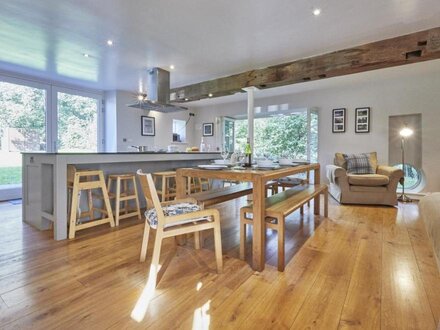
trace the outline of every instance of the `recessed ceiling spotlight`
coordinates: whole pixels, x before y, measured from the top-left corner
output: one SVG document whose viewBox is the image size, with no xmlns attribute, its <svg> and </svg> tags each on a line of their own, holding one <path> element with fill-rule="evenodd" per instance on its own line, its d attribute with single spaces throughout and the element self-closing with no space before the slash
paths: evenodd
<svg viewBox="0 0 440 330">
<path fill-rule="evenodd" d="M 172 64 L 168 67 L 172 70 L 176 69 L 174 68 L 176 67 Z"/>
<path fill-rule="evenodd" d="M 185 98 L 185 101 L 189 101 L 189 99 L 187 98 Z"/>
<path fill-rule="evenodd" d="M 211 93 L 209 93 L 208 96 L 211 97 L 214 95 Z"/>
<path fill-rule="evenodd" d="M 108 41 L 107 39 L 107 45 L 109 46 L 113 46 L 113 40 L 109 39 Z"/>
<path fill-rule="evenodd" d="M 87 58 L 91 56 L 87 53 L 83 53 L 83 56 Z"/>
<path fill-rule="evenodd" d="M 321 13 L 321 9 L 317 8 L 313 9 L 313 15 L 315 16 L 319 16 Z"/>
</svg>

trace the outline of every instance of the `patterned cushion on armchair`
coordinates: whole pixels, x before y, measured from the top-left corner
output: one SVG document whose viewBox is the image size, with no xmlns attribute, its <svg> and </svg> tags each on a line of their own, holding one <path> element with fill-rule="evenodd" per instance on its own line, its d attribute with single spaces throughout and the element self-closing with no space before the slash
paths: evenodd
<svg viewBox="0 0 440 330">
<path fill-rule="evenodd" d="M 375 174 L 375 173 L 372 166 L 370 162 L 370 158 L 369 154 L 363 153 L 361 154 L 344 154 L 344 157 L 347 162 L 347 172 L 350 174 Z"/>
</svg>

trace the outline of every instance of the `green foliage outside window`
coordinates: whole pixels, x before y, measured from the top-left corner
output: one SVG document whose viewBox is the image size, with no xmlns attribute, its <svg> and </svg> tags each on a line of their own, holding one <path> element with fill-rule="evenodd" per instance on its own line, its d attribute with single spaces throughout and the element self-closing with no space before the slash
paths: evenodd
<svg viewBox="0 0 440 330">
<path fill-rule="evenodd" d="M 289 116 L 279 115 L 273 117 L 259 118 L 255 119 L 254 124 L 254 154 L 269 154 L 275 156 L 286 156 L 294 158 L 303 159 L 307 159 L 307 116 L 305 112 L 304 114 L 292 115 Z M 235 149 L 244 150 L 247 137 L 247 120 L 237 120 L 235 124 Z"/>
</svg>

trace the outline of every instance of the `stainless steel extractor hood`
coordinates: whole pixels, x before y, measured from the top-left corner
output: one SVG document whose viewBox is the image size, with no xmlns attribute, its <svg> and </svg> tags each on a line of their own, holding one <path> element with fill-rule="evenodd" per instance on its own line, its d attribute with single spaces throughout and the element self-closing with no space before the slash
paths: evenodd
<svg viewBox="0 0 440 330">
<path fill-rule="evenodd" d="M 167 71 L 160 68 L 154 68 L 148 71 L 147 86 L 147 95 L 146 99 L 141 100 L 136 103 L 127 105 L 130 107 L 138 108 L 146 110 L 156 111 L 166 113 L 189 110 L 187 108 L 171 104 L 170 101 L 170 73 Z"/>
</svg>

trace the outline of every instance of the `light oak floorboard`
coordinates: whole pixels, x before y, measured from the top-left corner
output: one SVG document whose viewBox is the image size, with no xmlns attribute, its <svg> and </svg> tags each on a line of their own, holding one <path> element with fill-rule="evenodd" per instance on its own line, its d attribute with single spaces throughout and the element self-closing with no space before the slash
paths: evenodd
<svg viewBox="0 0 440 330">
<path fill-rule="evenodd" d="M 302 217 L 297 211 L 286 219 L 286 268 L 284 273 L 277 272 L 277 232 L 267 229 L 266 251 L 267 263 L 264 272 L 254 272 L 249 265 L 252 259 L 252 229 L 247 232 L 247 250 L 246 261 L 239 260 L 239 208 L 247 202 L 243 198 L 217 205 L 222 217 L 222 237 L 224 272 L 217 275 L 212 230 L 202 233 L 202 250 L 195 250 L 193 238 L 189 235 L 186 246 L 176 246 L 172 238 L 164 240 L 160 261 L 166 271 L 151 297 L 142 321 L 136 321 L 130 316 L 145 289 L 148 277 L 154 233 L 150 233 L 149 250 L 145 264 L 138 261 L 144 223 L 134 218 L 123 221 L 118 229 L 101 226 L 78 232 L 75 240 L 58 242 L 51 240 L 51 232 L 40 232 L 21 222 L 21 206 L 0 202 L 0 329 L 30 328 L 37 329 L 194 329 L 237 329 L 338 329 L 436 329 L 440 318 L 440 278 L 429 242 L 416 204 L 401 205 L 397 208 L 368 206 L 342 206 L 330 199 L 329 218 L 313 215 L 313 202 Z"/>
</svg>

